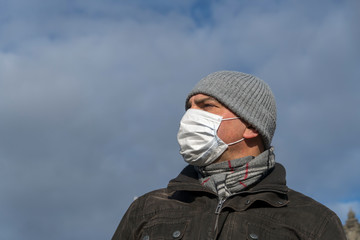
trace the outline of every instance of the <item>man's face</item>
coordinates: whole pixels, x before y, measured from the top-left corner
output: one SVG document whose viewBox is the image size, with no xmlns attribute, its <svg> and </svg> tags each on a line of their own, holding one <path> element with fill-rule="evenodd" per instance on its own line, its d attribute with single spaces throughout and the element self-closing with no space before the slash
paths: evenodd
<svg viewBox="0 0 360 240">
<path fill-rule="evenodd" d="M 238 117 L 234 113 L 220 103 L 214 98 L 207 95 L 201 94 L 196 94 L 190 98 L 187 104 L 187 109 L 196 109 L 201 110 L 221 116 L 224 118 L 231 118 Z M 223 140 L 226 143 L 231 143 L 241 139 L 246 128 L 246 124 L 240 119 L 235 119 L 231 120 L 222 121 L 218 129 L 217 133 L 219 138 Z M 239 148 L 240 143 L 229 147 L 230 151 L 233 148 Z"/>
</svg>

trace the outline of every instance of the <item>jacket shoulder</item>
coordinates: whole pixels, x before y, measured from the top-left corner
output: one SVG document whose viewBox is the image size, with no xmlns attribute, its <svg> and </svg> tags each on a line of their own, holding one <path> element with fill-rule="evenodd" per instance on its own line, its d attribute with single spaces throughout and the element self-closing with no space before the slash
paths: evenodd
<svg viewBox="0 0 360 240">
<path fill-rule="evenodd" d="M 324 205 L 308 196 L 305 195 L 292 189 L 289 189 L 288 196 L 289 204 L 288 202 L 287 210 L 289 214 L 294 214 L 297 223 L 302 223 L 300 227 L 305 231 L 310 231 L 309 234 L 317 239 L 345 239 L 342 224 L 339 218 L 334 212 Z"/>
<path fill-rule="evenodd" d="M 310 197 L 294 190 L 293 189 L 289 189 L 288 194 L 287 193 L 289 202 L 288 206 L 291 208 L 297 209 L 298 208 L 303 210 L 301 211 L 309 212 L 309 214 L 313 214 L 315 213 L 320 214 L 331 215 L 335 214 L 334 212 L 324 205 Z"/>
<path fill-rule="evenodd" d="M 151 216 L 151 215 L 156 213 L 156 209 L 153 207 L 149 207 L 152 205 L 156 205 L 155 199 L 167 199 L 167 193 L 166 189 L 160 189 L 147 193 L 135 199 L 130 206 L 121 220 L 111 240 L 116 240 L 125 239 L 130 240 L 137 239 L 142 227 L 147 221 Z"/>
<path fill-rule="evenodd" d="M 159 203 L 159 201 L 166 200 L 170 197 L 169 196 L 166 188 L 162 188 L 160 189 L 154 190 L 143 195 L 139 197 L 134 200 L 130 207 L 134 210 L 140 210 L 140 208 L 142 212 L 146 211 L 146 209 L 150 210 L 153 206 L 154 205 L 158 205 Z"/>
</svg>

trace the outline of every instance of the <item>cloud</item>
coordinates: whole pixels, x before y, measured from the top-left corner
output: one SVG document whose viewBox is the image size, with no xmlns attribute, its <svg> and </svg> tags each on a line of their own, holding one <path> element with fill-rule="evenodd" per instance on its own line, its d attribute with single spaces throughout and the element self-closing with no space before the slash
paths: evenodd
<svg viewBox="0 0 360 240">
<path fill-rule="evenodd" d="M 350 1 L 340 4 L 335 1 L 318 4 L 277 2 L 249 3 L 234 1 L 211 1 L 208 5 L 197 1 L 182 1 L 178 3 L 131 1 L 86 1 L 54 1 L 50 3 L 39 0 L 2 2 L 0 32 L 0 141 L 1 211 L 0 238 L 11 239 L 40 239 L 50 235 L 58 239 L 96 239 L 109 238 L 133 198 L 153 189 L 165 186 L 185 165 L 178 153 L 176 135 L 179 121 L 183 113 L 186 94 L 200 78 L 213 71 L 225 69 L 254 73 L 269 83 L 277 97 L 279 118 L 277 131 L 274 141 L 278 161 L 287 167 L 289 185 L 336 209 L 340 209 L 338 204 L 359 199 L 357 193 L 359 148 L 356 144 L 359 131 L 358 95 L 359 31 L 353 22 L 359 17 L 355 12 L 357 1 Z"/>
</svg>

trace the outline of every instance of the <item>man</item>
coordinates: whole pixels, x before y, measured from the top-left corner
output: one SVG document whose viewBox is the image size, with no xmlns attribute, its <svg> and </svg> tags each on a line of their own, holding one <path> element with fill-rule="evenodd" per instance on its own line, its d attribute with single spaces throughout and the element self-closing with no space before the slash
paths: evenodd
<svg viewBox="0 0 360 240">
<path fill-rule="evenodd" d="M 155 239 L 273 239 L 279 240 L 300 239 L 334 239 L 339 240 L 346 239 L 339 218 L 329 209 L 308 197 L 288 188 L 286 184 L 284 167 L 275 161 L 274 151 L 271 142 L 276 126 L 276 106 L 274 97 L 268 85 L 258 78 L 248 74 L 230 71 L 219 71 L 211 74 L 202 79 L 189 94 L 186 100 L 186 112 L 181 121 L 178 136 L 180 151 L 184 159 L 189 165 L 181 172 L 179 176 L 170 182 L 167 188 L 148 193 L 134 201 L 124 216 L 114 235 L 112 240 Z"/>
</svg>

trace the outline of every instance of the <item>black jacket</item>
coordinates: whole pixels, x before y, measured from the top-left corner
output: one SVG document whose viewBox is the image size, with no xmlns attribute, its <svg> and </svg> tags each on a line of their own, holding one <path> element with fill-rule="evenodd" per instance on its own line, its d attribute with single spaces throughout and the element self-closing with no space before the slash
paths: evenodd
<svg viewBox="0 0 360 240">
<path fill-rule="evenodd" d="M 114 235 L 112 240 L 131 240 L 140 239 L 144 240 L 159 239 L 180 239 L 203 240 L 272 239 L 281 240 L 302 239 L 345 240 L 346 238 L 340 221 L 336 214 L 324 206 L 310 198 L 287 187 L 285 179 L 285 170 L 282 165 L 277 163 L 271 173 L 252 187 L 222 201 L 218 199 L 217 195 L 199 183 L 197 173 L 191 165 L 187 166 L 178 177 L 171 181 L 166 189 L 157 190 L 144 195 L 133 202 L 121 221 Z"/>
</svg>

